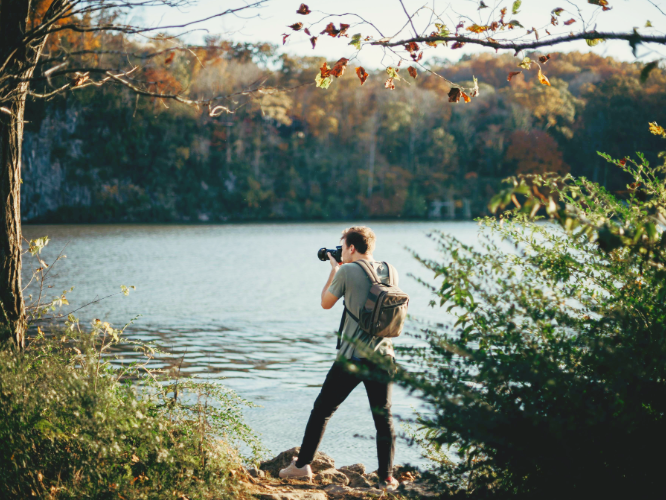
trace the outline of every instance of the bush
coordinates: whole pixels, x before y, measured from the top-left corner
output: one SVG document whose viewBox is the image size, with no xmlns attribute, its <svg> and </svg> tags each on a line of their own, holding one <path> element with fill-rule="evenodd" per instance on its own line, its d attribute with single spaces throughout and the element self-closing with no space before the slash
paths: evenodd
<svg viewBox="0 0 666 500">
<path fill-rule="evenodd" d="M 0 483 L 7 498 L 123 498 L 127 499 L 172 498 L 240 498 L 244 496 L 233 470 L 238 468 L 243 458 L 238 451 L 238 444 L 247 443 L 252 454 L 258 455 L 261 449 L 256 438 L 243 422 L 240 407 L 248 404 L 233 393 L 214 383 L 199 383 L 190 379 L 163 383 L 164 375 L 147 369 L 145 364 L 114 368 L 110 363 L 109 350 L 124 341 L 122 332 L 96 320 L 90 333 L 80 332 L 76 321 L 70 318 L 69 329 L 48 338 L 41 334 L 21 353 L 7 347 L 0 350 Z M 151 355 L 151 347 L 139 346 Z"/>
<path fill-rule="evenodd" d="M 639 154 L 638 161 L 606 159 L 635 179 L 625 192 L 614 195 L 586 179 L 529 176 L 519 179 L 493 201 L 496 207 L 514 203 L 515 207 L 498 218 L 479 221 L 488 232 L 476 246 L 465 245 L 449 234 L 434 233 L 444 258 L 440 261 L 420 259 L 442 282 L 433 288 L 439 304 L 457 317 L 456 326 L 425 329 L 428 347 L 412 353 L 424 369 L 416 374 L 402 374 L 404 383 L 422 391 L 434 412 L 422 415 L 419 422 L 429 447 L 454 450 L 459 460 L 441 460 L 438 469 L 450 489 L 476 497 L 503 496 L 534 498 L 653 498 L 663 491 L 659 450 L 666 446 L 666 333 L 664 329 L 666 317 L 666 235 L 662 230 L 666 212 L 665 168 L 652 169 Z M 531 217 L 544 205 L 557 225 Z"/>
</svg>

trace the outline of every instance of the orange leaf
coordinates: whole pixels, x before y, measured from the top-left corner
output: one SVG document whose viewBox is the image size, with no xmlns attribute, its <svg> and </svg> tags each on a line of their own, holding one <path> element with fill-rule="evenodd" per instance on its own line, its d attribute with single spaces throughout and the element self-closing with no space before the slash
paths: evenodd
<svg viewBox="0 0 666 500">
<path fill-rule="evenodd" d="M 302 29 L 303 27 L 303 23 L 300 22 L 287 26 L 293 29 L 294 31 L 298 31 Z"/>
<path fill-rule="evenodd" d="M 515 72 L 510 72 L 507 78 L 507 81 L 511 81 L 513 77 L 518 75 L 522 73 L 522 71 L 517 71 Z"/>
<path fill-rule="evenodd" d="M 455 42 L 452 46 L 451 48 L 454 49 L 462 48 L 465 44 L 465 42 Z"/>
<path fill-rule="evenodd" d="M 357 67 L 356 69 L 356 73 L 361 82 L 361 85 L 363 85 L 367 79 L 368 78 L 368 74 L 364 69 L 363 67 Z"/>
<path fill-rule="evenodd" d="M 449 93 L 448 92 L 449 102 L 453 102 L 458 103 L 461 97 L 462 92 L 460 88 L 455 87 L 451 89 Z"/>
<path fill-rule="evenodd" d="M 467 94 L 462 91 L 461 90 L 461 94 L 463 98 L 465 103 L 469 103 L 471 100 L 471 99 Z"/>
<path fill-rule="evenodd" d="M 466 29 L 471 32 L 479 34 L 484 32 L 488 30 L 488 26 L 482 26 L 475 24 L 473 24 L 473 25 L 467 28 Z"/>
<path fill-rule="evenodd" d="M 572 19 L 567 20 L 569 21 L 564 22 L 564 25 L 568 26 L 576 22 L 576 20 L 572 18 Z"/>
<path fill-rule="evenodd" d="M 416 52 L 419 50 L 419 47 L 417 43 L 415 42 L 409 42 L 409 43 L 405 45 L 405 49 L 411 53 Z"/>
<path fill-rule="evenodd" d="M 538 78 L 541 84 L 551 86 L 551 85 L 547 77 L 542 73 L 541 68 L 538 73 Z"/>
<path fill-rule="evenodd" d="M 331 71 L 332 70 L 328 69 L 327 64 L 328 63 L 324 62 L 320 69 L 321 75 L 321 79 L 326 78 L 330 75 Z"/>
<path fill-rule="evenodd" d="M 310 13 L 311 13 L 311 11 L 306 4 L 302 3 L 299 8 L 296 12 L 297 14 L 306 15 Z"/>
<path fill-rule="evenodd" d="M 417 71 L 414 67 L 410 66 L 408 69 L 408 71 L 409 75 L 413 77 L 415 79 L 417 76 Z"/>
<path fill-rule="evenodd" d="M 395 90 L 395 86 L 393 80 L 393 78 L 388 78 L 385 83 L 385 88 L 391 90 Z"/>
<path fill-rule="evenodd" d="M 167 65 L 172 63 L 174 59 L 175 55 L 175 52 L 172 52 L 172 53 L 168 55 L 164 62 Z"/>
<path fill-rule="evenodd" d="M 544 64 L 546 63 L 551 59 L 551 55 L 549 54 L 548 54 L 544 56 L 540 56 L 539 59 L 540 63 Z"/>
<path fill-rule="evenodd" d="M 340 30 L 338 36 L 339 37 L 343 36 L 347 36 L 347 31 L 350 26 L 349 24 L 345 24 L 341 23 L 340 26 Z"/>
</svg>

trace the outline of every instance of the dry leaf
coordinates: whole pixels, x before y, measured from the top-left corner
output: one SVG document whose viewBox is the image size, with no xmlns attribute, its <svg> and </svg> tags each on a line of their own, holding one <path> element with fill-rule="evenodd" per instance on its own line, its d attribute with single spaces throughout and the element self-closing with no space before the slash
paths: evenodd
<svg viewBox="0 0 666 500">
<path fill-rule="evenodd" d="M 513 77 L 518 75 L 522 73 L 522 71 L 517 71 L 515 72 L 510 72 L 507 78 L 507 81 L 511 81 Z"/>
<path fill-rule="evenodd" d="M 306 4 L 302 3 L 299 8 L 296 12 L 297 14 L 306 15 L 310 13 L 311 13 L 311 11 Z"/>
<path fill-rule="evenodd" d="M 465 92 L 461 91 L 461 94 L 465 103 L 469 103 L 471 100 L 471 99 Z"/>
<path fill-rule="evenodd" d="M 318 37 L 314 36 L 313 35 L 310 39 L 312 46 L 313 50 L 315 48 Z"/>
<path fill-rule="evenodd" d="M 287 39 L 290 35 L 291 34 L 284 34 L 282 35 L 283 37 L 283 45 L 285 44 Z"/>
<path fill-rule="evenodd" d="M 569 19 L 569 20 L 564 22 L 564 25 L 568 26 L 576 22 L 576 20 L 572 18 L 573 19 Z"/>
<path fill-rule="evenodd" d="M 539 62 L 543 64 L 547 63 L 551 58 L 551 55 L 549 54 L 542 56 L 539 57 Z"/>
<path fill-rule="evenodd" d="M 368 78 L 368 74 L 364 69 L 363 67 L 357 67 L 356 69 L 356 73 L 361 82 L 361 85 L 363 85 L 367 79 Z"/>
<path fill-rule="evenodd" d="M 385 83 L 385 88 L 391 90 L 395 90 L 395 85 L 393 79 L 394 78 L 388 78 Z"/>
<path fill-rule="evenodd" d="M 460 88 L 455 87 L 451 89 L 449 93 L 448 92 L 449 102 L 453 102 L 458 103 L 462 95 L 462 92 Z"/>
<path fill-rule="evenodd" d="M 417 71 L 414 67 L 410 66 L 408 69 L 408 71 L 409 75 L 413 77 L 415 79 L 417 76 Z"/>
<path fill-rule="evenodd" d="M 333 76 L 337 78 L 341 77 L 344 73 L 346 69 L 346 66 L 348 62 L 348 59 L 344 58 L 340 58 L 331 69 L 329 73 L 332 77 Z"/>
<path fill-rule="evenodd" d="M 289 27 L 295 31 L 298 31 L 302 29 L 303 27 L 303 23 L 299 22 L 288 26 Z"/>
<path fill-rule="evenodd" d="M 304 33 L 308 35 L 309 36 L 311 36 L 311 34 L 308 28 L 305 28 L 304 31 Z"/>
<path fill-rule="evenodd" d="M 168 55 L 169 56 L 165 59 L 164 63 L 167 64 L 167 65 L 172 63 L 175 57 L 175 52 L 173 52 Z"/>
<path fill-rule="evenodd" d="M 327 34 L 332 37 L 337 37 L 340 32 L 340 31 L 336 29 L 334 23 L 330 22 L 326 27 L 320 34 Z"/>
<path fill-rule="evenodd" d="M 538 76 L 538 78 L 541 84 L 551 86 L 551 85 L 547 77 L 542 73 L 541 69 L 539 69 Z"/>
</svg>

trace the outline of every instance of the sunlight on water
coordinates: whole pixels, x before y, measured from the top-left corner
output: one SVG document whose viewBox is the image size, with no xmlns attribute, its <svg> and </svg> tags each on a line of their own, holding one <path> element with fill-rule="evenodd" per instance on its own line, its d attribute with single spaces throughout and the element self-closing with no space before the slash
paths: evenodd
<svg viewBox="0 0 666 500">
<path fill-rule="evenodd" d="M 261 436 L 269 451 L 276 453 L 299 445 L 312 405 L 335 356 L 335 335 L 342 310 L 341 302 L 328 312 L 320 308 L 320 294 L 331 267 L 316 258 L 318 248 L 336 246 L 341 231 L 351 223 L 299 223 L 192 226 L 162 225 L 24 225 L 24 236 L 29 239 L 48 235 L 51 241 L 42 254 L 48 263 L 65 247 L 67 258 L 55 267 L 47 294 L 55 295 L 72 286 L 76 288 L 68 296 L 72 309 L 120 290 L 120 285 L 135 285 L 138 289 L 127 297 L 118 294 L 75 313 L 86 323 L 96 317 L 119 327 L 138 315 L 142 315 L 128 329 L 130 338 L 156 340 L 182 362 L 183 372 L 221 379 L 243 397 L 263 406 L 245 412 L 249 423 Z M 429 274 L 404 247 L 410 247 L 426 258 L 437 257 L 435 243 L 425 235 L 434 228 L 454 235 L 466 243 L 475 243 L 478 228 L 475 223 L 409 222 L 368 222 L 377 234 L 376 259 L 389 261 L 400 271 L 400 287 L 410 295 L 410 314 L 421 320 L 446 323 L 449 319 L 442 310 L 429 308 L 430 292 L 410 277 L 409 273 L 433 282 Z M 337 466 L 361 462 L 373 470 L 377 467 L 373 421 L 363 388 L 359 386 L 331 419 L 320 449 L 334 458 Z M 403 390 L 394 390 L 393 412 L 403 418 L 411 418 L 420 401 Z M 396 463 L 425 464 L 418 451 L 399 440 L 396 453 Z M 395 340 L 396 345 L 410 345 L 416 340 L 403 336 Z M 407 329 L 416 330 L 419 326 L 412 320 Z M 24 276 L 33 264 L 28 258 Z M 127 351 L 126 360 L 136 355 Z"/>
</svg>

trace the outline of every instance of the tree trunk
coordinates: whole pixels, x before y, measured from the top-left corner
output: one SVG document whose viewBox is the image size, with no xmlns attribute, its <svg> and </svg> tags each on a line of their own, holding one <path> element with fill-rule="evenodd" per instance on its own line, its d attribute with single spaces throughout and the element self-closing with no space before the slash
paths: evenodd
<svg viewBox="0 0 666 500">
<path fill-rule="evenodd" d="M 46 38 L 31 41 L 29 45 L 22 45 L 21 41 L 29 23 L 29 18 L 31 2 L 24 0 L 3 0 L 0 12 L 0 64 L 6 64 L 3 76 L 12 75 L 18 80 L 4 88 L 0 100 L 0 184 L 0 342 L 12 341 L 21 349 L 24 345 L 26 322 L 25 306 L 23 300 L 21 281 L 21 224 L 20 205 L 21 159 L 25 105 L 29 84 L 28 80 L 33 76 L 35 64 L 44 46 Z M 54 5 L 61 3 L 56 0 L 48 10 L 45 17 L 49 15 Z"/>
</svg>

